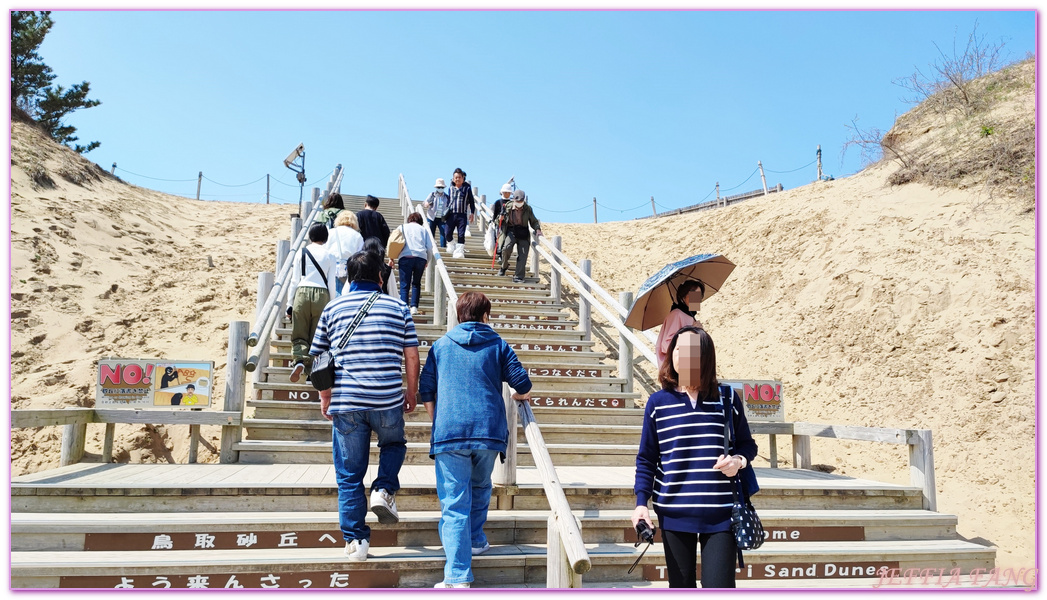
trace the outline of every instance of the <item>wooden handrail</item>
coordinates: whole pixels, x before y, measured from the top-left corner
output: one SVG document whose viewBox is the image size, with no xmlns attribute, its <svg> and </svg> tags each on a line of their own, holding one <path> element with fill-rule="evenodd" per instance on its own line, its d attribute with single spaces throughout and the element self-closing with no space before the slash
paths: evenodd
<svg viewBox="0 0 1047 600">
<path fill-rule="evenodd" d="M 576 574 L 583 574 L 589 571 L 592 566 L 579 526 L 573 515 L 554 467 L 549 452 L 529 404 L 529 402 L 518 402 L 518 414 L 536 467 L 541 477 L 544 491 L 548 500 L 571 568 Z"/>
<path fill-rule="evenodd" d="M 247 339 L 247 346 L 255 347 L 261 342 L 268 339 L 281 316 L 280 312 L 281 298 L 286 292 L 292 279 L 294 261 L 293 259 L 304 245 L 308 234 L 308 226 L 304 226 L 292 246 L 284 265 L 282 265 L 271 290 L 258 316 L 262 326 L 256 321 L 255 328 L 249 335 Z M 330 191 L 339 189 L 344 171 L 339 165 L 333 183 L 328 186 L 328 191 L 321 195 L 307 216 L 305 223 L 312 223 L 316 216 L 322 209 L 322 205 Z M 245 364 L 245 369 L 251 373 L 258 367 L 261 359 L 262 350 L 252 353 Z"/>
<path fill-rule="evenodd" d="M 222 411 L 199 411 L 160 409 L 161 410 L 118 408 L 107 409 L 87 408 L 71 408 L 67 409 L 16 409 L 11 411 L 11 428 L 24 428 L 95 423 L 154 424 L 172 425 L 176 424 L 203 425 L 241 425 L 242 419 L 240 412 Z"/>
</svg>

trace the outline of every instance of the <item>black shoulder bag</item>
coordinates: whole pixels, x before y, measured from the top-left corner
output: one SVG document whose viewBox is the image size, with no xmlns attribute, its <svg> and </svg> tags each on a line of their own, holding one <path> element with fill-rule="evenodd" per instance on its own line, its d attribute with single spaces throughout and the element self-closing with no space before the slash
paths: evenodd
<svg viewBox="0 0 1047 600">
<path fill-rule="evenodd" d="M 310 376 L 310 381 L 315 389 L 322 391 L 331 389 L 334 385 L 336 369 L 334 352 L 329 349 L 314 358 L 312 370 Z M 362 321 L 380 294 L 380 292 L 373 292 L 355 317 L 346 331 L 339 340 L 336 350 L 342 350 Z"/>
<path fill-rule="evenodd" d="M 766 536 L 760 520 L 741 481 L 740 473 L 730 478 L 733 500 L 731 520 L 731 529 L 735 539 L 738 552 L 738 560 L 740 569 L 745 567 L 742 550 L 755 550 L 762 546 Z M 730 449 L 731 441 L 734 437 L 732 407 L 733 409 L 733 392 L 729 386 L 721 386 L 721 402 L 724 407 L 725 417 L 724 456 L 730 455 Z M 727 388 L 726 394 L 723 388 Z M 752 468 L 750 464 L 746 468 Z"/>
<path fill-rule="evenodd" d="M 308 248 L 303 248 L 302 269 L 302 275 L 305 276 L 306 270 L 305 256 L 308 256 L 321 276 L 325 287 L 329 289 L 328 281 L 323 270 L 318 262 L 309 251 Z"/>
</svg>

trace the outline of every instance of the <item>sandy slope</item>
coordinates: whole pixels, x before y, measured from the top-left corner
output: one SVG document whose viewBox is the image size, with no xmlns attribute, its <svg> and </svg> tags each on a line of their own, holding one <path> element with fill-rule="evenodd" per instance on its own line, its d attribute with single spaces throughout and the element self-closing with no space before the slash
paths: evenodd
<svg viewBox="0 0 1047 600">
<path fill-rule="evenodd" d="M 701 318 L 717 342 L 721 376 L 781 379 L 785 384 L 788 419 L 825 423 L 933 429 L 940 511 L 959 515 L 961 535 L 998 544 L 1000 566 L 1032 566 L 1034 502 L 1034 222 L 1031 214 L 1001 198 L 988 203 L 979 187 L 945 191 L 914 183 L 893 187 L 885 183 L 895 168 L 881 164 L 848 179 L 814 184 L 722 209 L 662 219 L 591 225 L 545 224 L 546 234 L 564 236 L 564 251 L 573 259 L 592 258 L 595 278 L 610 292 L 633 290 L 662 264 L 699 252 L 721 252 L 739 265 L 723 290 L 703 307 Z M 189 201 L 126 185 L 17 122 L 12 129 L 12 404 L 15 409 L 93 405 L 94 362 L 104 355 L 215 360 L 217 390 L 222 391 L 228 321 L 253 319 L 257 272 L 273 269 L 275 240 L 287 235 L 289 207 Z M 908 483 L 907 456 L 902 447 L 815 439 L 813 461 L 844 474 Z M 187 427 L 118 426 L 117 460 L 143 462 L 187 459 Z M 57 428 L 12 431 L 12 473 L 17 474 L 56 467 L 61 446 Z M 88 453 L 100 454 L 102 427 L 89 428 Z M 616 333 L 597 330 L 597 339 L 606 339 L 616 353 Z M 219 431 L 204 429 L 204 440 L 214 447 Z M 786 439 L 780 441 L 779 457 L 790 456 Z M 214 461 L 216 456 L 205 446 L 200 459 Z"/>
</svg>

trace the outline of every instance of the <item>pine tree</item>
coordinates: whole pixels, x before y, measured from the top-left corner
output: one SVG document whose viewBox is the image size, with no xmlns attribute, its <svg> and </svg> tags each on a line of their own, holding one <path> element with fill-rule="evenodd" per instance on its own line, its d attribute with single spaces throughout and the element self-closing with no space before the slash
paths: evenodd
<svg viewBox="0 0 1047 600">
<path fill-rule="evenodd" d="M 98 147 L 101 143 L 94 141 L 85 146 L 71 144 L 79 139 L 75 135 L 76 128 L 61 121 L 75 110 L 97 106 L 101 101 L 86 98 L 89 92 L 89 82 L 85 81 L 71 86 L 67 89 L 60 85 L 51 86 L 56 77 L 51 68 L 45 64 L 37 51 L 53 24 L 49 11 L 11 11 L 11 83 L 12 113 L 21 110 L 59 143 L 69 145 L 79 153 L 85 153 Z"/>
</svg>

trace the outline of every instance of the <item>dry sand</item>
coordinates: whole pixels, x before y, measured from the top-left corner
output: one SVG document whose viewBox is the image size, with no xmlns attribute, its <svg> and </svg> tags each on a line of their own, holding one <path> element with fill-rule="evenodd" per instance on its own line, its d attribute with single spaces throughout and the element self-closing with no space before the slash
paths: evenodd
<svg viewBox="0 0 1047 600">
<path fill-rule="evenodd" d="M 574 260 L 593 259 L 595 279 L 609 291 L 634 290 L 661 265 L 700 252 L 721 252 L 739 265 L 722 290 L 702 307 L 701 319 L 717 342 L 721 377 L 783 380 L 788 420 L 883 427 L 927 428 L 933 430 L 939 511 L 958 515 L 962 536 L 999 546 L 999 566 L 1031 566 L 1034 558 L 1034 312 L 1034 224 L 1032 216 L 998 198 L 988 203 L 980 191 L 935 189 L 913 183 L 893 188 L 885 183 L 893 168 L 880 164 L 847 179 L 814 184 L 726 208 L 661 219 L 590 225 L 545 224 L 545 234 L 563 236 L 564 252 Z M 273 269 L 276 239 L 287 236 L 291 207 L 191 201 L 124 184 L 17 122 L 12 129 L 12 407 L 92 406 L 94 364 L 102 356 L 215 360 L 217 406 L 221 406 L 228 322 L 253 319 L 258 272 Z M 847 475 L 908 484 L 907 455 L 901 446 L 814 439 L 813 461 Z M 137 462 L 186 461 L 188 428 L 123 425 L 117 427 L 116 460 Z M 59 428 L 12 430 L 13 475 L 56 467 L 60 452 Z M 201 461 L 214 461 L 219 429 L 204 428 Z M 88 453 L 101 454 L 101 426 L 89 428 Z M 597 338 L 617 349 L 615 330 L 598 327 Z M 778 456 L 791 456 L 784 439 Z"/>
</svg>

